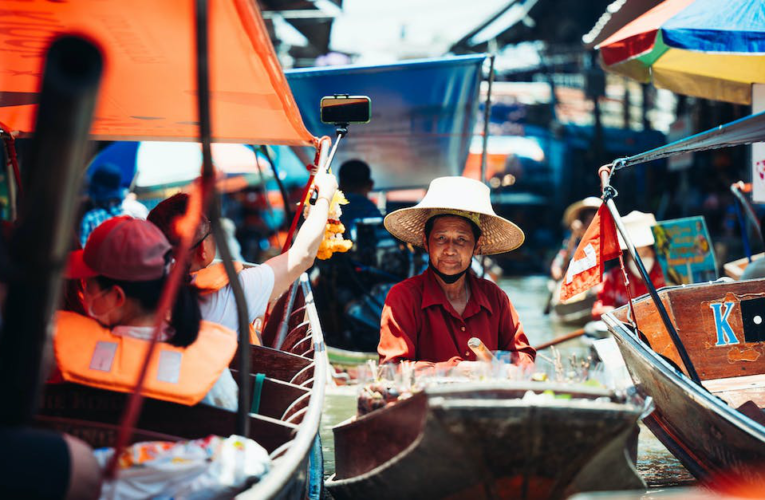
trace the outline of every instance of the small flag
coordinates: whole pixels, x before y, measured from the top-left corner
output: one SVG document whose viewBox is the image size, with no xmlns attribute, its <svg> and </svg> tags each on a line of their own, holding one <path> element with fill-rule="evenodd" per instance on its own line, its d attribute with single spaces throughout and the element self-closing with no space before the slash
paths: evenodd
<svg viewBox="0 0 765 500">
<path fill-rule="evenodd" d="M 607 207 L 603 203 L 585 233 L 570 262 L 566 276 L 563 281 L 561 288 L 560 298 L 562 302 L 576 295 L 585 291 L 602 282 L 603 276 L 603 266 L 604 262 L 618 257 L 621 253 L 618 241 L 615 223 Z"/>
</svg>

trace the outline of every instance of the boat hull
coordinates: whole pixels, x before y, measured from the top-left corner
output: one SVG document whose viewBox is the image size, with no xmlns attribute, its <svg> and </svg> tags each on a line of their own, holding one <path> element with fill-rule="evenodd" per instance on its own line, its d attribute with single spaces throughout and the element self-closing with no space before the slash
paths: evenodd
<svg viewBox="0 0 765 500">
<path fill-rule="evenodd" d="M 644 485 L 627 459 L 623 446 L 639 418 L 640 409 L 632 405 L 561 400 L 538 405 L 521 399 L 530 387 L 527 383 L 503 388 L 484 388 L 480 385 L 468 384 L 468 388 L 429 390 L 409 400 L 365 416 L 335 428 L 336 474 L 326 485 L 335 498 L 563 498 L 574 492 L 618 488 L 625 489 L 640 488 Z M 594 459 L 600 474 L 587 473 L 588 466 Z M 620 442 L 618 449 L 608 446 L 615 441 Z"/>
<path fill-rule="evenodd" d="M 634 336 L 623 324 L 608 315 L 605 320 L 614 336 L 633 380 L 639 392 L 653 398 L 655 410 L 643 421 L 668 450 L 699 480 L 709 483 L 765 481 L 765 427 L 739 412 L 724 401 L 693 382 L 645 344 Z"/>
</svg>

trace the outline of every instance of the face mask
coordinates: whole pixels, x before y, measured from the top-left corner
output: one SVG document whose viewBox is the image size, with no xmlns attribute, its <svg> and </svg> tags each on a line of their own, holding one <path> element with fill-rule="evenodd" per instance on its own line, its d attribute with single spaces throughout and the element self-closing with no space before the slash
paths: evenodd
<svg viewBox="0 0 765 500">
<path fill-rule="evenodd" d="M 99 298 L 105 295 L 105 294 L 111 290 L 103 290 L 94 296 L 89 299 L 85 299 L 86 311 L 89 317 L 95 320 L 104 326 L 110 326 L 107 321 L 108 313 L 103 315 L 98 315 L 93 312 L 93 304 L 94 300 Z"/>
<path fill-rule="evenodd" d="M 429 261 L 429 268 L 447 284 L 453 284 L 463 276 L 470 268 L 470 261 L 467 267 L 463 270 L 455 274 L 450 275 L 443 273 L 437 269 L 433 266 L 432 261 Z"/>
<path fill-rule="evenodd" d="M 645 267 L 647 272 L 650 274 L 655 263 L 654 257 L 646 257 L 641 259 Z M 637 265 L 633 259 L 628 260 L 628 266 L 632 273 L 636 276 L 641 276 Z"/>
</svg>

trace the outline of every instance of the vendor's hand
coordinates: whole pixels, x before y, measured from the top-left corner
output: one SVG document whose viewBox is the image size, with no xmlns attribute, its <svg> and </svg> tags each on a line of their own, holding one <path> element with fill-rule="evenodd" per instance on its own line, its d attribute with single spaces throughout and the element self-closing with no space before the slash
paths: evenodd
<svg viewBox="0 0 765 500">
<path fill-rule="evenodd" d="M 314 181 L 314 185 L 317 191 L 317 195 L 319 199 L 323 198 L 331 203 L 333 197 L 338 187 L 337 181 L 334 175 L 326 173 L 321 173 L 316 175 Z"/>
</svg>

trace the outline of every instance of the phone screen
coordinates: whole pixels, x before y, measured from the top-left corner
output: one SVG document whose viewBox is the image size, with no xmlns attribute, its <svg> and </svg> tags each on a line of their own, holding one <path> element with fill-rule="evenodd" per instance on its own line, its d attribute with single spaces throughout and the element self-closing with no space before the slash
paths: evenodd
<svg viewBox="0 0 765 500">
<path fill-rule="evenodd" d="M 321 121 L 324 123 L 336 124 L 343 123 L 368 123 L 370 119 L 371 100 L 367 97 L 355 97 L 324 97 L 321 101 Z"/>
</svg>

